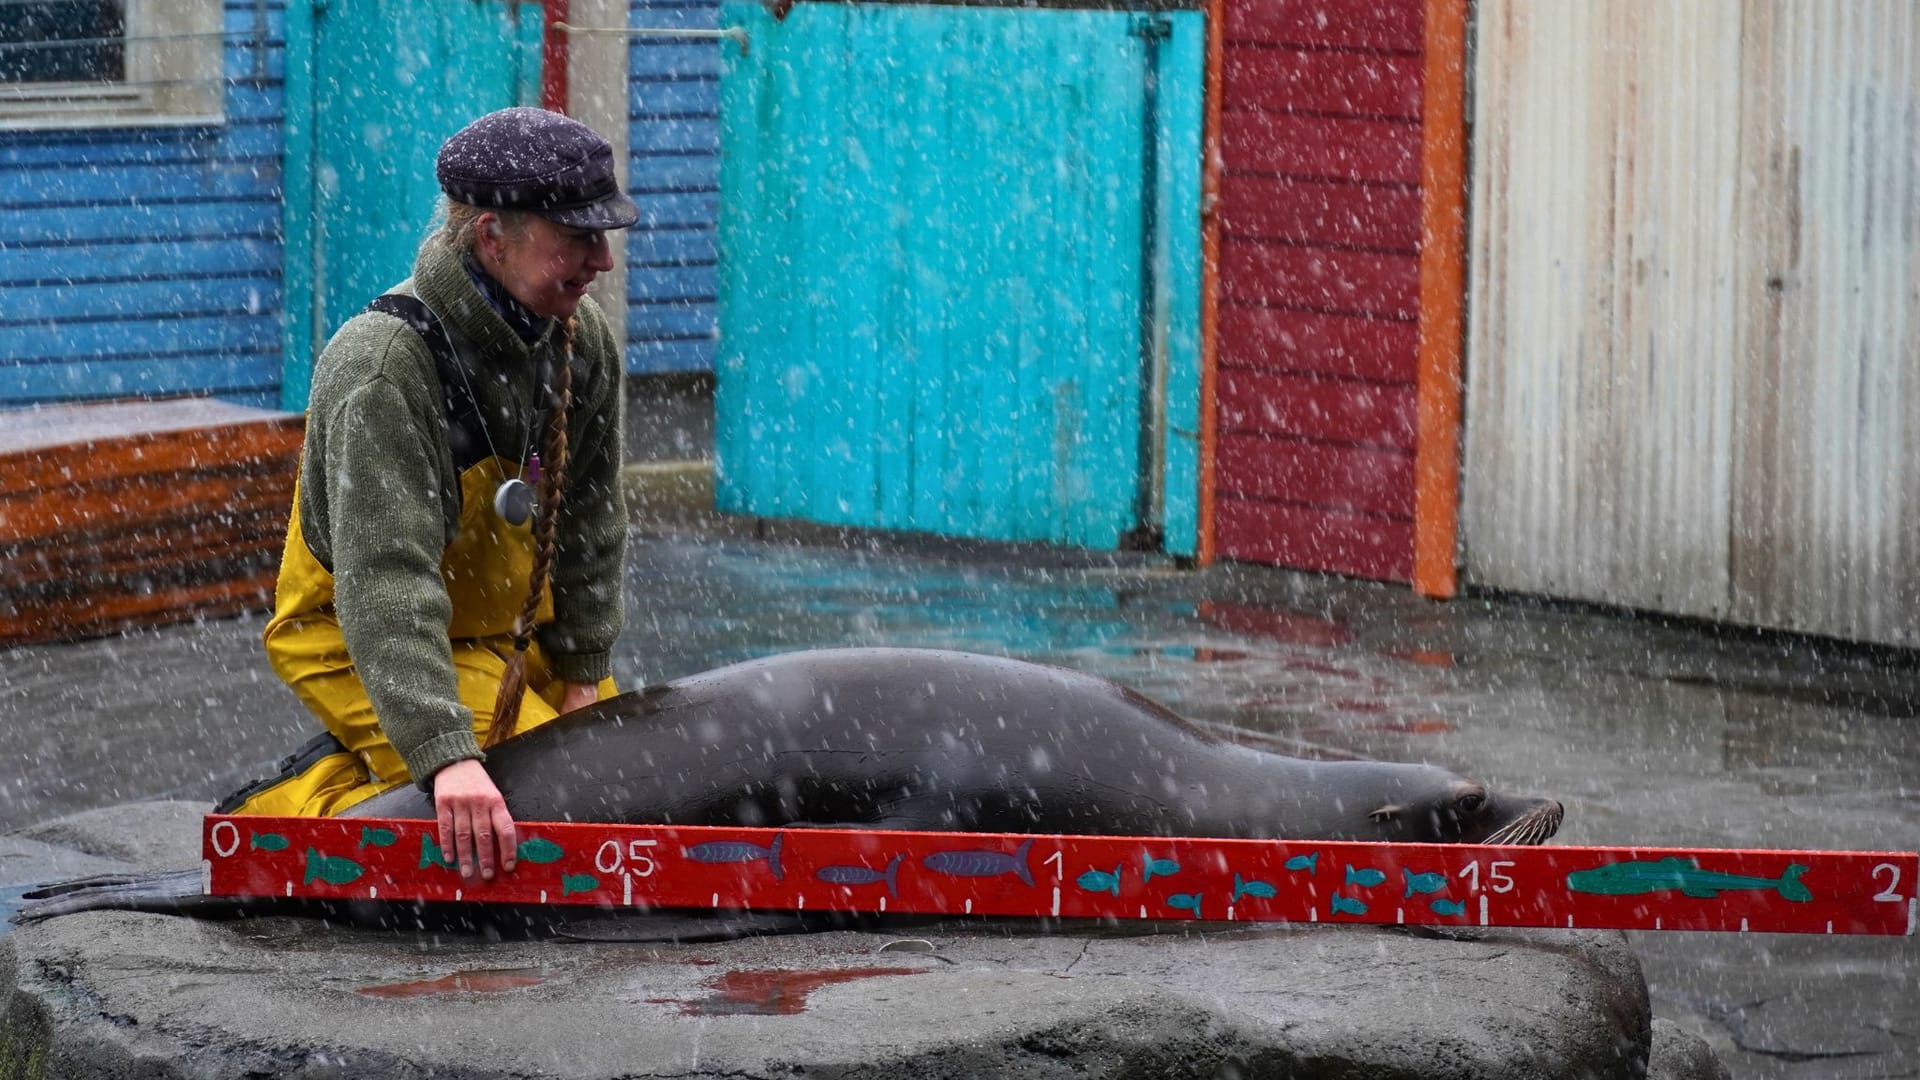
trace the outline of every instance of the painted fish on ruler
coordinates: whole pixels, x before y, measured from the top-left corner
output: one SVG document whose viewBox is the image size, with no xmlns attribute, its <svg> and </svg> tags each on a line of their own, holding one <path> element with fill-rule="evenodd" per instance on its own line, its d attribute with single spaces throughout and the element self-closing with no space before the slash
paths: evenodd
<svg viewBox="0 0 1920 1080">
<path fill-rule="evenodd" d="M 1084 890 L 1092 892 L 1106 892 L 1115 897 L 1120 895 L 1123 867 L 1117 865 L 1113 871 L 1109 872 L 1096 869 L 1090 869 L 1082 873 L 1076 880 L 1076 884 Z"/>
<path fill-rule="evenodd" d="M 1229 904 L 1238 903 L 1241 898 L 1248 896 L 1269 900 L 1277 895 L 1277 889 L 1271 884 L 1258 880 L 1243 880 L 1240 875 L 1235 873 L 1233 890 L 1229 898 Z"/>
<path fill-rule="evenodd" d="M 1771 891 L 1791 902 L 1808 902 L 1814 895 L 1799 879 L 1809 868 L 1800 864 L 1789 864 L 1781 876 L 1776 879 L 1704 870 L 1693 859 L 1669 857 L 1653 861 L 1630 861 L 1569 873 L 1566 886 L 1573 892 L 1604 895 L 1633 895 L 1675 891 L 1695 899 L 1715 899 L 1723 891 Z"/>
<path fill-rule="evenodd" d="M 304 883 L 309 883 L 318 880 L 334 885 L 347 885 L 362 876 L 364 869 L 360 864 L 343 857 L 325 855 L 314 848 L 308 847 Z"/>
<path fill-rule="evenodd" d="M 685 848 L 683 852 L 690 860 L 705 864 L 737 864 L 766 862 L 775 881 L 784 881 L 784 872 L 781 862 L 781 852 L 785 834 L 777 834 L 766 848 L 748 841 L 712 841 L 695 844 Z"/>
<path fill-rule="evenodd" d="M 1034 840 L 1026 839 L 1011 853 L 987 849 L 964 849 L 936 852 L 923 857 L 921 862 L 928 870 L 948 876 L 983 878 L 1012 874 L 1029 887 L 1034 887 L 1035 881 L 1028 863 L 1028 857 Z"/>
<path fill-rule="evenodd" d="M 898 869 L 905 858 L 905 854 L 896 854 L 882 871 L 862 865 L 832 865 L 819 868 L 815 873 L 817 880 L 848 887 L 855 887 L 884 882 L 889 896 L 898 897 L 897 882 Z"/>
</svg>

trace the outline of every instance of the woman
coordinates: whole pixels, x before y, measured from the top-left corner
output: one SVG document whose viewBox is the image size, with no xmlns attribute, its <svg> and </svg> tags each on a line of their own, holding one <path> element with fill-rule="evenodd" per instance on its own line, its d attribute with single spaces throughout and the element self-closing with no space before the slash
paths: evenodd
<svg viewBox="0 0 1920 1080">
<path fill-rule="evenodd" d="M 619 188 L 609 144 L 585 125 L 540 109 L 516 108 L 488 114 L 456 134 L 441 148 L 435 172 L 447 200 L 445 224 L 420 246 L 412 276 L 341 328 L 316 362 L 295 504 L 265 645 L 275 670 L 320 719 L 328 733 L 286 764 L 282 774 L 225 800 L 223 812 L 330 815 L 397 784 L 417 783 L 435 799 L 442 845 L 468 877 L 513 871 L 516 843 L 513 821 L 484 766 L 483 746 L 611 694 L 610 650 L 621 628 L 625 514 L 619 487 L 620 349 L 587 287 L 612 265 L 605 232 L 634 224 L 638 209 Z"/>
</svg>

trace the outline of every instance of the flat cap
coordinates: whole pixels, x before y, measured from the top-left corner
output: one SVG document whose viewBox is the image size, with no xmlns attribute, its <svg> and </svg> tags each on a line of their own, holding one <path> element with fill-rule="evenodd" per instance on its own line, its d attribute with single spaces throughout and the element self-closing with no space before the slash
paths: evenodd
<svg viewBox="0 0 1920 1080">
<path fill-rule="evenodd" d="M 442 189 L 451 200 L 481 207 L 526 210 L 571 227 L 601 230 L 627 228 L 638 220 L 637 206 L 620 188 L 610 144 L 590 127 L 558 113 L 531 107 L 513 107 L 483 115 L 445 141 L 437 157 L 436 175 Z"/>
</svg>

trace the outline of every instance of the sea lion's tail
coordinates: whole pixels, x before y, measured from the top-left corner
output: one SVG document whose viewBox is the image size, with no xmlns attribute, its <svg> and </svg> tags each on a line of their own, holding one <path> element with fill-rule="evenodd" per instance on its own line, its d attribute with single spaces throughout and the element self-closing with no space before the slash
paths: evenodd
<svg viewBox="0 0 1920 1080">
<path fill-rule="evenodd" d="M 52 883 L 23 893 L 23 905 L 13 916 L 13 921 L 22 923 L 86 911 L 103 910 L 138 911 L 215 917 L 237 914 L 239 906 L 232 898 L 207 896 L 202 889 L 202 872 L 198 869 L 97 876 Z"/>
</svg>

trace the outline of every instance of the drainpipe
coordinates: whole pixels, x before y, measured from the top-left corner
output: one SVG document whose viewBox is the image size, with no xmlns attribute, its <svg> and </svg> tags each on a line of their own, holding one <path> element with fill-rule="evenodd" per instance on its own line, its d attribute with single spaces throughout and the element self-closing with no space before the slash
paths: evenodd
<svg viewBox="0 0 1920 1080">
<path fill-rule="evenodd" d="M 570 0 L 544 0 L 544 31 L 543 35 L 541 104 L 544 109 L 565 114 L 568 110 L 569 79 L 568 58 L 568 33 L 556 25 L 567 22 L 570 12 Z"/>
</svg>

